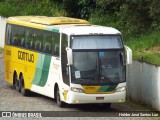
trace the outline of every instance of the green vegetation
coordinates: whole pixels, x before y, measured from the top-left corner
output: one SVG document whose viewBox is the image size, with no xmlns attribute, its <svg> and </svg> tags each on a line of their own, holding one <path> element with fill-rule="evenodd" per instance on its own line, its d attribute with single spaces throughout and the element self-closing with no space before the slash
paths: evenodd
<svg viewBox="0 0 160 120">
<path fill-rule="evenodd" d="M 26 15 L 37 15 L 54 16 L 64 16 L 66 15 L 64 10 L 60 7 L 55 4 L 50 3 L 50 1 L 48 0 L 0 0 L 0 15 L 3 16 L 7 17 L 12 16 L 16 16 L 21 15 L 25 16 Z"/>
<path fill-rule="evenodd" d="M 22 0 L 0 0 L 0 15 L 5 16 L 30 15 L 34 15 L 57 16 L 66 16 L 78 18 L 86 19 L 92 23 L 95 24 L 107 26 L 114 27 L 121 31 L 123 35 L 124 40 L 127 45 L 133 49 L 133 55 L 134 59 L 145 61 L 153 64 L 160 65 L 160 54 L 159 50 L 160 46 L 160 33 L 159 35 L 160 29 L 160 10 L 159 8 L 160 4 L 160 0 L 131 0 L 133 1 L 126 0 L 122 1 L 118 0 L 28 0 L 30 1 Z"/>
<path fill-rule="evenodd" d="M 135 59 L 143 62 L 143 61 L 147 62 L 151 64 L 160 65 L 160 35 L 159 33 L 160 31 L 155 31 L 153 32 L 149 32 L 140 36 L 141 37 L 135 38 L 131 38 L 131 40 L 125 41 L 125 44 L 130 47 L 133 51 L 133 58 Z"/>
<path fill-rule="evenodd" d="M 3 48 L 0 48 L 0 54 L 3 54 L 4 50 Z"/>
<path fill-rule="evenodd" d="M 156 65 L 160 65 L 160 53 L 149 52 L 149 53 L 144 51 L 140 52 L 138 51 L 134 51 L 133 54 L 133 58 L 140 61 L 144 62 L 144 61 L 148 63 Z"/>
</svg>

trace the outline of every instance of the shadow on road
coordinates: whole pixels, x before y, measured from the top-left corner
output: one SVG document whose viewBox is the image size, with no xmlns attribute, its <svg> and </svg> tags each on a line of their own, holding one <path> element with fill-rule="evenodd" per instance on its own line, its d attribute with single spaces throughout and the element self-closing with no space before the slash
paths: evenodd
<svg viewBox="0 0 160 120">
<path fill-rule="evenodd" d="M 104 106 L 101 104 L 81 104 L 77 105 L 68 105 L 65 107 L 74 108 L 83 112 L 105 112 L 109 111 L 107 112 L 112 111 L 110 112 L 115 111 L 119 111 L 117 109 L 113 108 L 111 107 L 113 106 L 109 107 Z"/>
</svg>

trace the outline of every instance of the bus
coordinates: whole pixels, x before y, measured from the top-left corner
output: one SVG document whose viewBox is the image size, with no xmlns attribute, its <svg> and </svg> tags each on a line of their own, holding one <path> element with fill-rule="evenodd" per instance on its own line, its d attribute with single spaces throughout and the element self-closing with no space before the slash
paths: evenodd
<svg viewBox="0 0 160 120">
<path fill-rule="evenodd" d="M 30 91 L 50 97 L 56 100 L 58 106 L 63 107 L 67 104 L 102 104 L 105 106 L 110 107 L 112 103 L 116 103 L 125 102 L 126 94 L 126 65 L 132 63 L 132 50 L 128 47 L 124 45 L 121 33 L 116 28 L 94 25 L 85 20 L 67 17 L 58 17 L 36 16 L 15 16 L 7 18 L 5 36 L 4 59 L 4 69 L 6 82 L 13 85 L 17 91 L 21 93 L 23 96 L 27 96 Z"/>
</svg>

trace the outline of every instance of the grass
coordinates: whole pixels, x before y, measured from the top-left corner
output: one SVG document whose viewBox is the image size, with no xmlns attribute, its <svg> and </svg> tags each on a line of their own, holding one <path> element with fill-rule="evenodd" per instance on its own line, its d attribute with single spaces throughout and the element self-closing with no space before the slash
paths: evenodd
<svg viewBox="0 0 160 120">
<path fill-rule="evenodd" d="M 0 48 L 0 54 L 3 54 L 4 50 L 3 48 Z"/>
<path fill-rule="evenodd" d="M 142 61 L 152 64 L 156 65 L 160 65 L 160 36 L 159 31 L 155 31 L 147 34 L 144 34 L 138 38 L 131 38 L 130 40 L 126 41 L 125 42 L 126 45 L 130 47 L 133 51 L 133 59 Z"/>
<path fill-rule="evenodd" d="M 143 61 L 141 62 L 146 62 L 150 64 L 157 65 L 159 66 L 160 64 L 160 53 L 152 53 L 144 52 L 134 51 L 133 54 L 133 58 L 136 60 Z"/>
<path fill-rule="evenodd" d="M 130 38 L 130 40 L 126 41 L 126 44 L 130 46 L 132 49 L 133 50 L 143 50 L 141 49 L 147 50 L 151 48 L 152 47 L 157 46 L 155 45 L 160 45 L 160 36 L 159 31 L 155 31 L 153 32 L 144 34 L 137 38 Z"/>
</svg>

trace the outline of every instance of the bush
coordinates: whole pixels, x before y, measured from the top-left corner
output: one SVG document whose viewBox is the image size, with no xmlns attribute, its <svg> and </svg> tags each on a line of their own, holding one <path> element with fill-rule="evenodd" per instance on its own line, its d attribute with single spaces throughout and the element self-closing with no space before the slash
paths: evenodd
<svg viewBox="0 0 160 120">
<path fill-rule="evenodd" d="M 65 16 L 66 14 L 66 12 L 64 10 L 52 3 L 51 4 L 49 0 L 42 1 L 44 0 L 32 0 L 28 1 L 22 0 L 5 0 L 1 2 L 0 3 L 0 15 L 3 16 L 7 17 L 11 16 L 26 15 L 37 15 L 54 16 Z"/>
</svg>

